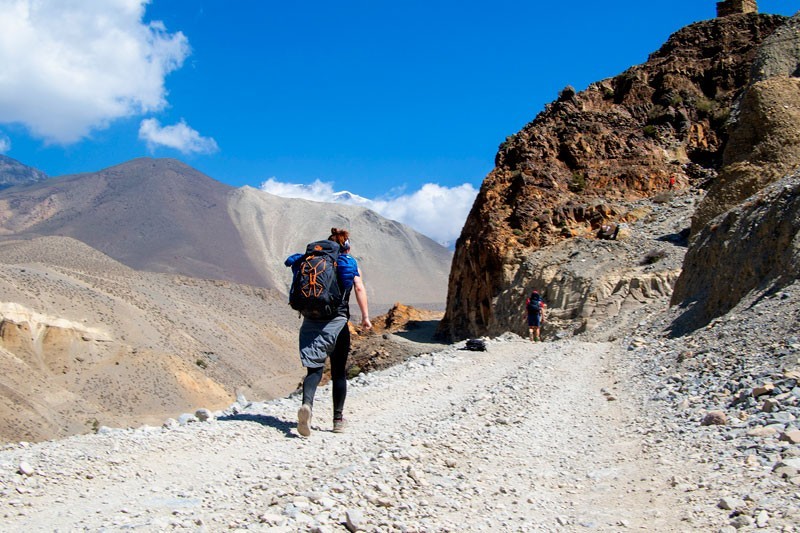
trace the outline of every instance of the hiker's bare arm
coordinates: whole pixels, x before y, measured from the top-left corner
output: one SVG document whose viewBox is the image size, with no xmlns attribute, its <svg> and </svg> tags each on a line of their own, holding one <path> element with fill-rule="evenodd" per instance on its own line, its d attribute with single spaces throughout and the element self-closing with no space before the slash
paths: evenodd
<svg viewBox="0 0 800 533">
<path fill-rule="evenodd" d="M 360 269 L 359 274 L 354 277 L 354 287 L 356 301 L 360 310 L 362 319 L 361 323 L 363 328 L 367 329 L 371 329 L 372 325 L 369 318 L 368 302 L 366 289 L 360 275 Z"/>
</svg>

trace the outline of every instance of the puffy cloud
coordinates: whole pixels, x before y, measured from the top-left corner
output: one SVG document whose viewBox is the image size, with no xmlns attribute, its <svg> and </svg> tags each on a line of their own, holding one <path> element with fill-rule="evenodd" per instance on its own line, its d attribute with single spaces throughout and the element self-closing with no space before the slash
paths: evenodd
<svg viewBox="0 0 800 533">
<path fill-rule="evenodd" d="M 0 133 L 0 153 L 4 154 L 8 152 L 11 148 L 11 140 L 7 135 Z"/>
<path fill-rule="evenodd" d="M 381 199 L 369 199 L 347 193 L 335 193 L 332 183 L 318 180 L 309 185 L 278 182 L 275 178 L 271 178 L 261 185 L 262 190 L 279 196 L 329 202 L 337 201 L 367 207 L 390 219 L 396 220 L 406 225 L 446 246 L 452 246 L 459 235 L 477 194 L 477 190 L 469 183 L 454 187 L 444 187 L 437 184 L 427 183 L 415 192 Z"/>
<path fill-rule="evenodd" d="M 407 224 L 418 231 L 447 246 L 452 246 L 459 235 L 477 195 L 477 190 L 470 184 L 465 184 L 455 187 L 444 187 L 437 184 L 427 183 L 416 192 L 385 200 L 374 200 L 371 208 L 386 217 Z"/>
<path fill-rule="evenodd" d="M 185 154 L 194 153 L 213 153 L 218 151 L 218 145 L 213 138 L 202 137 L 198 132 L 187 125 L 183 119 L 178 124 L 162 127 L 159 121 L 155 119 L 146 119 L 141 122 L 139 133 L 139 138 L 145 141 L 151 150 L 159 146 L 163 146 L 176 149 Z"/>
<path fill-rule="evenodd" d="M 273 177 L 261 184 L 261 190 L 277 196 L 292 198 L 298 198 L 316 201 L 331 202 L 335 201 L 335 195 L 332 183 L 316 180 L 309 185 L 280 182 Z"/>
<path fill-rule="evenodd" d="M 105 128 L 111 120 L 159 110 L 166 105 L 164 79 L 167 74 L 180 67 L 190 51 L 187 38 L 181 33 L 169 33 L 161 22 L 143 23 L 143 17 L 148 0 L 0 0 L 0 64 L 4 73 L 0 76 L 0 123 L 22 123 L 35 135 L 54 143 L 69 144 L 88 136 L 92 130 Z"/>
</svg>

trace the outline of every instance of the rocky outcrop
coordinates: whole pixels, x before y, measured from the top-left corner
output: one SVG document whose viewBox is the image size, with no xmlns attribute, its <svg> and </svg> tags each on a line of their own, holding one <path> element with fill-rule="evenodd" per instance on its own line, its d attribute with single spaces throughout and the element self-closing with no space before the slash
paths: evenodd
<svg viewBox="0 0 800 533">
<path fill-rule="evenodd" d="M 744 95 L 737 124 L 732 132 L 723 157 L 724 166 L 708 192 L 707 196 L 698 208 L 692 223 L 692 234 L 699 234 L 712 219 L 741 202 L 775 180 L 785 176 L 800 165 L 800 78 L 776 77 L 753 84 Z"/>
<path fill-rule="evenodd" d="M 738 114 L 723 160 L 725 165 L 693 218 L 692 229 L 694 236 L 672 298 L 672 304 L 680 304 L 690 310 L 675 326 L 677 333 L 701 326 L 730 310 L 751 290 L 785 286 L 798 275 L 796 235 L 799 229 L 797 198 L 797 172 L 800 160 L 800 78 L 787 76 L 800 68 L 800 17 L 795 16 L 764 43 L 758 52 L 753 71 L 754 79 L 741 100 Z"/>
<path fill-rule="evenodd" d="M 684 269 L 676 285 L 672 302 L 687 308 L 685 315 L 676 322 L 675 333 L 681 333 L 703 326 L 711 320 L 729 311 L 750 291 L 756 289 L 773 292 L 794 281 L 800 276 L 800 173 L 796 173 L 769 186 L 714 220 L 693 242 L 685 258 Z"/>
<path fill-rule="evenodd" d="M 757 47 L 786 18 L 752 14 L 732 16 L 694 24 L 675 33 L 645 64 L 631 68 L 615 78 L 599 81 L 580 93 L 568 87 L 534 121 L 500 145 L 494 170 L 486 177 L 458 241 L 450 275 L 447 308 L 440 332 L 454 338 L 486 334 L 507 318 L 495 304 L 497 296 L 512 287 L 522 260 L 531 252 L 573 237 L 592 235 L 604 222 L 634 222 L 636 213 L 623 207 L 626 201 L 658 195 L 670 188 L 670 178 L 675 176 L 677 189 L 714 176 L 722 161 L 722 152 L 727 139 L 726 120 L 737 94 L 746 86 Z"/>
<path fill-rule="evenodd" d="M 723 167 L 693 219 L 692 232 L 696 235 L 715 217 L 741 202 L 768 184 L 785 176 L 800 164 L 800 134 L 797 129 L 800 124 L 800 78 L 796 77 L 800 72 L 800 17 L 795 16 L 769 36 L 758 50 L 751 71 L 751 80 L 749 86 L 735 106 L 730 138 L 723 155 Z"/>
</svg>

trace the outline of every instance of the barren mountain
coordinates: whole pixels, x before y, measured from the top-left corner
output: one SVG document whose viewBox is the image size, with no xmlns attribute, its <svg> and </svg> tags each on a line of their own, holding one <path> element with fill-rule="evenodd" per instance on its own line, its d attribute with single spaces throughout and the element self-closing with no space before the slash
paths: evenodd
<svg viewBox="0 0 800 533">
<path fill-rule="evenodd" d="M 260 278 L 244 255 L 242 242 L 227 213 L 227 197 L 233 189 L 175 160 L 138 159 L 102 171 L 55 178 L 21 190 L 11 190 L 0 193 L 0 232 L 13 236 L 60 235 L 77 239 L 134 269 L 161 272 L 174 272 L 201 278 L 222 279 L 259 286 Z"/>
<path fill-rule="evenodd" d="M 447 249 L 430 239 L 397 222 L 386 219 L 369 210 L 354 206 L 282 198 L 245 186 L 233 192 L 229 199 L 230 214 L 244 242 L 244 249 L 253 265 L 267 284 L 285 292 L 290 281 L 283 260 L 293 252 L 303 251 L 307 242 L 327 237 L 331 227 L 348 228 L 351 233 L 352 253 L 358 260 L 366 283 L 371 306 L 382 314 L 396 301 L 440 310 L 446 298 L 446 283 L 452 255 Z"/>
<path fill-rule="evenodd" d="M 17 185 L 27 185 L 42 181 L 47 179 L 47 175 L 43 172 L 37 169 L 30 167 L 4 155 L 0 154 L 0 190 Z"/>
<path fill-rule="evenodd" d="M 354 253 L 360 261 L 370 295 L 377 311 L 386 311 L 396 300 L 439 308 L 443 307 L 451 255 L 445 248 L 404 225 L 386 219 L 363 208 L 274 197 L 251 188 L 237 190 L 214 180 L 179 161 L 166 159 L 139 159 L 100 171 L 51 179 L 29 187 L 0 192 L 0 234 L 22 238 L 54 234 L 75 238 L 134 269 L 222 280 L 275 289 L 286 294 L 290 277 L 282 262 L 288 254 L 303 250 L 308 242 L 327 237 L 331 227 L 345 227 L 353 231 Z"/>
</svg>

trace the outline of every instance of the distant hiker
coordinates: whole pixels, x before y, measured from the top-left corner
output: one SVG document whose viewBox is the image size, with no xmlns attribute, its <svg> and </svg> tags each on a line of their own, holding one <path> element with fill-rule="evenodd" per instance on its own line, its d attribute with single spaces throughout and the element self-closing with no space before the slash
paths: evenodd
<svg viewBox="0 0 800 533">
<path fill-rule="evenodd" d="M 529 330 L 529 337 L 530 341 L 541 341 L 540 328 L 544 318 L 546 305 L 542 299 L 538 291 L 533 290 L 526 302 L 527 321 Z"/>
<path fill-rule="evenodd" d="M 676 182 L 676 178 L 675 175 L 671 175 L 669 181 L 669 190 L 673 190 L 675 186 Z"/>
<path fill-rule="evenodd" d="M 305 254 L 295 254 L 286 259 L 285 265 L 292 267 L 293 279 L 289 303 L 304 316 L 299 333 L 299 346 L 301 362 L 308 372 L 303 381 L 303 395 L 302 404 L 298 412 L 298 432 L 303 436 L 309 436 L 315 392 L 321 380 L 326 359 L 330 357 L 333 405 L 333 431 L 338 433 L 344 431 L 343 409 L 347 393 L 346 365 L 350 347 L 350 333 L 347 324 L 350 317 L 349 300 L 351 291 L 355 292 L 356 301 L 361 313 L 361 325 L 365 330 L 372 327 L 369 317 L 367 294 L 357 262 L 350 254 L 349 231 L 332 227 L 329 239 L 308 244 Z"/>
<path fill-rule="evenodd" d="M 601 226 L 597 234 L 597 238 L 603 240 L 616 240 L 619 232 L 619 225 L 612 223 L 601 225 Z"/>
</svg>

